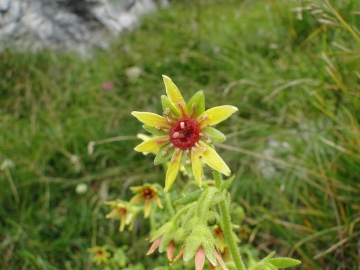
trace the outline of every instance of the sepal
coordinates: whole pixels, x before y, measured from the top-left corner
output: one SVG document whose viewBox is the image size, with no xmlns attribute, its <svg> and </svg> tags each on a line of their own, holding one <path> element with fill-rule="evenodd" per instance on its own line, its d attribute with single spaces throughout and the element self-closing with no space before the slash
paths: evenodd
<svg viewBox="0 0 360 270">
<path fill-rule="evenodd" d="M 163 95 L 161 96 L 163 111 L 166 112 L 168 108 L 170 111 L 174 116 L 179 117 L 181 116 L 181 112 L 176 108 L 167 96 Z"/>
<path fill-rule="evenodd" d="M 228 179 L 224 181 L 221 185 L 220 190 L 222 191 L 226 189 L 231 185 L 235 178 L 235 174 Z"/>
<path fill-rule="evenodd" d="M 169 134 L 167 133 L 166 132 L 162 130 L 158 130 L 156 127 L 147 125 L 143 125 L 143 128 L 150 133 L 156 136 L 163 136 Z"/>
<path fill-rule="evenodd" d="M 154 164 L 157 165 L 161 164 L 169 160 L 172 156 L 175 150 L 175 147 L 168 149 L 169 146 L 167 145 L 169 144 L 162 146 L 158 151 L 154 160 Z M 162 155 L 163 151 L 167 151 L 167 154 L 164 156 Z"/>
<path fill-rule="evenodd" d="M 193 108 L 192 107 L 194 103 L 195 105 L 194 112 L 194 116 L 197 117 L 201 115 L 205 110 L 205 97 L 203 91 L 198 91 L 198 92 L 193 95 L 193 96 L 189 101 L 187 105 L 187 108 L 189 112 L 192 112 Z"/>
<path fill-rule="evenodd" d="M 174 205 L 186 205 L 196 201 L 200 198 L 202 191 L 203 190 L 199 190 L 192 192 L 179 199 L 174 202 Z"/>
<path fill-rule="evenodd" d="M 212 265 L 216 266 L 217 262 L 216 263 L 215 250 L 215 241 L 209 228 L 205 225 L 199 225 L 194 228 L 192 232 L 187 238 L 185 244 L 185 248 L 183 257 L 184 261 L 187 261 L 194 257 L 197 251 L 199 250 L 200 246 L 202 246 L 206 256 Z"/>
<path fill-rule="evenodd" d="M 177 227 L 176 223 L 175 222 L 171 220 L 160 227 L 152 236 L 150 241 L 151 243 L 153 242 L 160 237 L 164 236 L 166 234 L 171 234 L 176 231 Z"/>
<path fill-rule="evenodd" d="M 225 141 L 226 139 L 225 135 L 218 130 L 214 128 L 210 127 L 205 127 L 207 128 L 202 129 L 201 133 L 203 133 L 203 134 L 211 139 L 211 143 L 214 144 L 220 143 Z"/>
</svg>

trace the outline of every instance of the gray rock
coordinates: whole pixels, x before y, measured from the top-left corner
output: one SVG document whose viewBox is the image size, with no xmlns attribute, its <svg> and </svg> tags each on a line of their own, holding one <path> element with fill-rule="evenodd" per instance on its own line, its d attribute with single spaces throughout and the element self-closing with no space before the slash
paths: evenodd
<svg viewBox="0 0 360 270">
<path fill-rule="evenodd" d="M 23 50 L 28 49 L 35 50 L 46 47 L 63 50 L 69 49 L 85 53 L 88 48 L 106 48 L 111 36 L 115 36 L 124 31 L 129 31 L 134 29 L 139 23 L 139 17 L 145 13 L 154 11 L 159 7 L 168 7 L 169 4 L 167 0 L 114 0 L 110 2 L 107 0 L 0 0 L 0 51 L 7 48 Z"/>
</svg>

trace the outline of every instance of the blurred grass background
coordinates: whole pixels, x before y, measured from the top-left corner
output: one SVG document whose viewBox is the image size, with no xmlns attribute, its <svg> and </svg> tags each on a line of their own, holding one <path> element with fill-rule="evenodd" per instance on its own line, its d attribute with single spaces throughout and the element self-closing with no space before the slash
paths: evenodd
<svg viewBox="0 0 360 270">
<path fill-rule="evenodd" d="M 135 137 L 142 127 L 129 113 L 134 110 L 161 113 L 160 95 L 165 93 L 161 73 L 170 76 L 183 93 L 186 100 L 196 91 L 204 89 L 208 107 L 225 104 L 237 105 L 239 113 L 218 127 L 229 139 L 217 148 L 236 175 L 232 190 L 233 200 L 241 204 L 248 214 L 244 225 L 250 229 L 242 242 L 252 244 L 263 256 L 273 250 L 279 255 L 296 257 L 304 262 L 299 269 L 359 269 L 360 259 L 360 2 L 356 0 L 271 1 L 229 0 L 172 1 L 172 7 L 147 16 L 138 30 L 122 36 L 105 51 L 93 51 L 91 57 L 82 58 L 74 54 L 45 51 L 34 53 L 0 52 L 0 203 L 0 269 L 97 269 L 91 263 L 86 249 L 96 244 L 128 245 L 127 255 L 132 263 L 140 261 L 151 269 L 161 261 L 144 255 L 148 247 L 146 224 L 131 232 L 118 233 L 118 223 L 104 219 L 109 210 L 102 202 L 120 197 L 129 198 L 128 186 L 148 182 L 164 182 L 162 167 L 152 167 L 152 157 L 133 152 L 133 148 L 139 142 Z M 88 143 L 119 136 L 118 141 L 95 145 L 93 155 L 88 154 Z M 78 194 L 75 189 L 82 182 L 90 188 L 85 194 Z M 101 85 L 110 80 L 115 86 L 110 90 L 104 90 Z M 130 77 L 133 70 L 140 71 L 140 77 Z"/>
</svg>

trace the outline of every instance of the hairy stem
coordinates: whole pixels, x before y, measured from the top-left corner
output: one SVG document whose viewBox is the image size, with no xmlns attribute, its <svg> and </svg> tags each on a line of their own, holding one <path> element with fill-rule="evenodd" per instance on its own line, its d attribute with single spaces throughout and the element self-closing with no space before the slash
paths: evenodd
<svg viewBox="0 0 360 270">
<path fill-rule="evenodd" d="M 242 259 L 234 237 L 233 238 L 233 234 L 231 226 L 231 219 L 230 215 L 229 210 L 227 207 L 225 199 L 219 203 L 221 214 L 223 228 L 222 229 L 231 254 L 237 270 L 244 270 L 246 269 L 244 263 Z M 221 173 L 215 170 L 213 172 L 216 187 L 220 189 L 221 183 Z"/>
</svg>

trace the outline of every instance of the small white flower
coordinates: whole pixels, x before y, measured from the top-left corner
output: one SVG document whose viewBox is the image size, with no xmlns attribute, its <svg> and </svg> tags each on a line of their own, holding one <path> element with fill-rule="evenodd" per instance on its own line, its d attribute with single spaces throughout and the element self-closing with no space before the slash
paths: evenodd
<svg viewBox="0 0 360 270">
<path fill-rule="evenodd" d="M 89 143 L 87 147 L 88 149 L 88 154 L 91 155 L 93 154 L 94 150 L 95 143 L 96 142 L 93 141 L 89 142 Z"/>
<path fill-rule="evenodd" d="M 81 183 L 77 185 L 76 188 L 76 193 L 81 194 L 81 195 L 86 193 L 88 189 L 88 185 L 84 183 Z"/>
<path fill-rule="evenodd" d="M 73 165 L 74 166 L 74 170 L 77 172 L 80 172 L 81 168 L 81 165 L 79 156 L 75 155 L 71 155 L 70 157 L 70 161 Z"/>
<path fill-rule="evenodd" d="M 136 66 L 132 67 L 131 67 L 125 70 L 125 73 L 129 80 L 131 81 L 135 81 L 139 78 L 143 71 L 142 70 L 142 69 Z"/>
<path fill-rule="evenodd" d="M 15 165 L 13 161 L 9 159 L 6 159 L 1 163 L 0 168 L 3 172 L 6 169 L 15 167 Z"/>
</svg>

